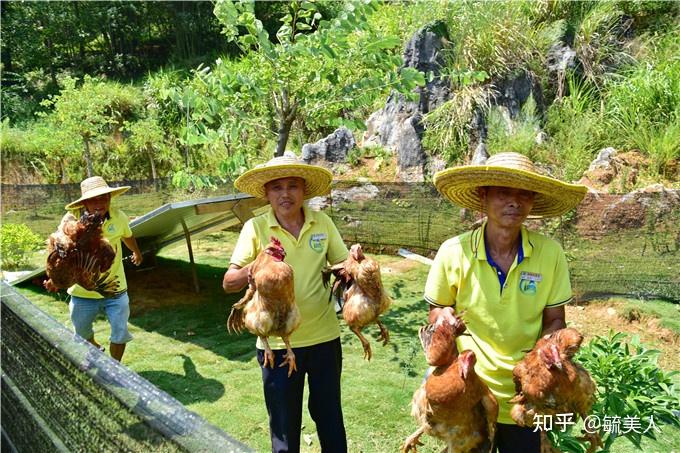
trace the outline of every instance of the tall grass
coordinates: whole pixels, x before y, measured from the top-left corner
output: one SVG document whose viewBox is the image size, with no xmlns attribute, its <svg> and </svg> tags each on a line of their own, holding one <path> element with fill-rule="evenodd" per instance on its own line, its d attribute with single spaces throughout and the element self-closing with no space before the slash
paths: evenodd
<svg viewBox="0 0 680 453">
<path fill-rule="evenodd" d="M 489 89 L 476 84 L 475 86 L 465 86 L 455 91 L 452 98 L 424 117 L 425 132 L 423 143 L 425 149 L 443 157 L 447 162 L 452 163 L 459 161 L 466 156 L 469 146 L 471 122 L 476 112 L 486 112 L 489 107 Z"/>
<path fill-rule="evenodd" d="M 662 40 L 647 40 L 643 45 L 640 61 L 618 77 L 611 80 L 607 85 L 605 110 L 607 114 L 607 123 L 611 125 L 610 141 L 621 147 L 637 149 L 650 157 L 652 164 L 651 170 L 653 174 L 665 174 L 671 161 L 680 159 L 680 25 L 671 33 Z"/>
<path fill-rule="evenodd" d="M 455 47 L 454 54 L 456 69 L 484 70 L 493 76 L 506 74 L 515 69 L 529 69 L 538 74 L 544 73 L 545 69 L 541 63 L 542 57 L 555 37 L 549 24 L 536 22 L 544 6 L 539 2 L 522 0 L 510 2 L 480 2 L 476 1 L 452 2 L 446 17 L 451 39 Z"/>
<path fill-rule="evenodd" d="M 536 104 L 531 95 L 523 106 L 517 119 L 511 119 L 507 113 L 507 109 L 500 107 L 495 107 L 490 110 L 487 119 L 488 134 L 487 139 L 487 146 L 490 154 L 494 154 L 498 152 L 509 151 L 520 153 L 528 156 L 532 158 L 536 158 L 535 151 L 538 146 L 536 139 L 537 134 L 540 130 L 540 124 L 539 117 L 536 111 Z"/>
<path fill-rule="evenodd" d="M 548 160 L 560 163 L 563 172 L 562 177 L 567 180 L 575 180 L 579 178 L 597 152 L 606 143 L 602 140 L 603 126 L 603 114 L 598 108 L 598 98 L 596 89 L 587 83 L 576 82 L 572 77 L 568 81 L 569 94 L 552 104 L 548 110 L 545 128 L 551 139 L 547 148 Z"/>
</svg>

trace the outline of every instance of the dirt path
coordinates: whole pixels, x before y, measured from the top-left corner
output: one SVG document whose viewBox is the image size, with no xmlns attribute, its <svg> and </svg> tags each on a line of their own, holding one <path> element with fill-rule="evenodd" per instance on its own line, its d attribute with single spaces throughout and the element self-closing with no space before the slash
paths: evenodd
<svg viewBox="0 0 680 453">
<path fill-rule="evenodd" d="M 625 302 L 620 300 L 611 299 L 602 301 L 594 301 L 581 305 L 567 305 L 566 310 L 567 323 L 584 334 L 586 342 L 596 335 L 607 336 L 609 331 L 620 332 L 631 335 L 639 335 L 641 342 L 650 347 L 660 350 L 659 365 L 666 370 L 680 370 L 680 336 L 669 329 L 662 327 L 658 318 L 650 316 L 638 315 L 626 317 L 624 308 Z"/>
</svg>

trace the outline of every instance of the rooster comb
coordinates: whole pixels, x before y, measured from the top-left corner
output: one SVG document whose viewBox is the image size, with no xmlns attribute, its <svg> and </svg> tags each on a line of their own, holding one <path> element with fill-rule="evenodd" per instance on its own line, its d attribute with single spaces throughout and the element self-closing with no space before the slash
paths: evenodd
<svg viewBox="0 0 680 453">
<path fill-rule="evenodd" d="M 281 247 L 281 243 L 279 239 L 273 236 L 270 237 L 270 241 L 274 246 L 278 247 Z"/>
</svg>

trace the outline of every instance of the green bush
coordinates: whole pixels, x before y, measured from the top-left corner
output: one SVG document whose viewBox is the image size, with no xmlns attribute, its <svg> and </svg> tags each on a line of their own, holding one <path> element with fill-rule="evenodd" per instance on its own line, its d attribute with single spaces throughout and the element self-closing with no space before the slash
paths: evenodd
<svg viewBox="0 0 680 453">
<path fill-rule="evenodd" d="M 663 425 L 680 426 L 680 420 L 676 412 L 680 402 L 677 388 L 674 383 L 677 372 L 664 372 L 657 365 L 659 351 L 647 349 L 635 335 L 628 343 L 626 334 L 618 333 L 605 337 L 597 336 L 580 351 L 576 358 L 590 373 L 598 387 L 597 399 L 590 413 L 601 422 L 606 419 L 613 420 L 616 416 L 620 423 L 618 434 L 614 429 L 605 430 L 602 425 L 599 430 L 605 448 L 597 451 L 609 451 L 612 444 L 618 437 L 624 437 L 639 448 L 643 436 L 656 439 L 655 429 L 649 429 L 651 419 L 658 430 Z M 552 442 L 563 452 L 586 452 L 585 446 L 576 439 L 572 428 L 565 431 L 551 431 Z M 633 420 L 637 420 L 639 424 L 638 429 L 633 429 Z"/>
<path fill-rule="evenodd" d="M 524 154 L 534 158 L 534 151 L 537 146 L 536 139 L 537 134 L 540 129 L 540 125 L 538 115 L 536 111 L 536 103 L 531 95 L 523 106 L 516 120 L 506 119 L 500 107 L 495 107 L 490 110 L 487 119 L 488 130 L 487 145 L 489 153 L 493 155 L 499 152 L 509 151 Z"/>
<path fill-rule="evenodd" d="M 30 253 L 41 248 L 44 243 L 42 238 L 31 230 L 26 224 L 20 224 L 4 223 L 0 228 L 0 265 L 3 269 L 10 270 L 21 268 L 27 264 Z"/>
</svg>

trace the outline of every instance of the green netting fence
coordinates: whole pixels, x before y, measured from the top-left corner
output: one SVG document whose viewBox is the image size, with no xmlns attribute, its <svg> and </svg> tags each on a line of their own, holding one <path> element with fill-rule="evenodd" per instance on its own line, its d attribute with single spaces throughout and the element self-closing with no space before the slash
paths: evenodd
<svg viewBox="0 0 680 453">
<path fill-rule="evenodd" d="M 195 452 L 241 452 L 250 450 L 196 414 L 185 409 L 182 404 L 144 379 L 101 352 L 37 308 L 5 283 L 0 281 L 1 315 L 2 392 L 1 396 L 3 448 L 21 452 L 149 451 L 158 452 L 190 451 Z"/>
<path fill-rule="evenodd" d="M 616 294 L 645 298 L 659 298 L 680 302 L 680 190 L 666 190 L 657 192 L 621 195 L 613 194 L 589 194 L 579 208 L 560 218 L 529 222 L 529 226 L 555 238 L 562 243 L 569 259 L 573 286 L 577 297 Z M 443 241 L 472 227 L 479 219 L 477 214 L 461 210 L 440 196 L 431 183 L 380 183 L 335 181 L 331 198 L 310 200 L 312 205 L 327 212 L 333 219 L 348 244 L 359 242 L 373 252 L 394 253 L 401 248 L 432 257 Z M 64 212 L 64 205 L 80 196 L 79 184 L 64 185 L 18 186 L 2 185 L 2 222 L 26 223 L 39 235 L 46 237 L 53 231 Z M 152 181 L 119 181 L 111 185 L 131 185 L 133 189 L 118 198 L 116 203 L 130 216 L 140 216 L 168 202 L 234 193 L 233 184 L 225 183 L 213 190 L 184 191 L 173 188 L 168 180 Z"/>
</svg>

